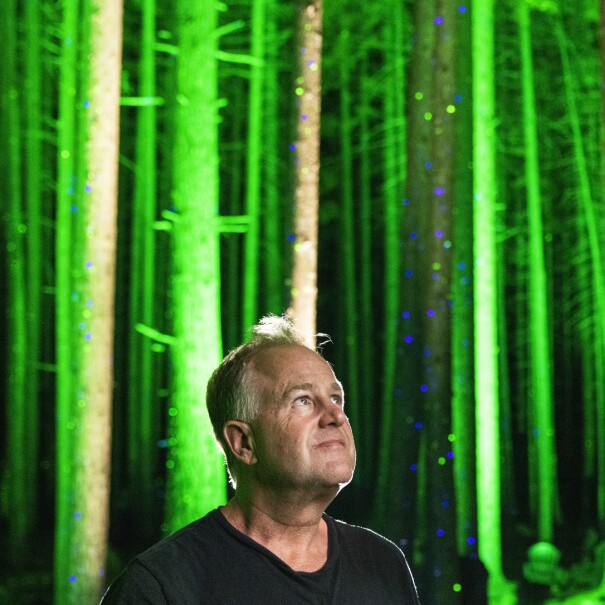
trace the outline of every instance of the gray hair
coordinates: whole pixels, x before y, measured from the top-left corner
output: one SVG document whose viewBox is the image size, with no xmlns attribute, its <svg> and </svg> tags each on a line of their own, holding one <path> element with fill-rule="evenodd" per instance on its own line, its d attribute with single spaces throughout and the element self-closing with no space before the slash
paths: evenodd
<svg viewBox="0 0 605 605">
<path fill-rule="evenodd" d="M 306 346 L 303 336 L 295 327 L 290 318 L 283 316 L 279 317 L 270 315 L 261 319 L 253 329 L 253 335 L 251 339 L 230 352 L 212 374 L 207 386 L 206 397 L 206 404 L 217 442 L 225 454 L 228 468 L 234 483 L 232 456 L 223 434 L 223 429 L 228 420 L 239 420 L 243 422 L 250 422 L 255 419 L 259 411 L 259 393 L 248 370 L 251 362 L 261 351 L 282 346 Z"/>
</svg>

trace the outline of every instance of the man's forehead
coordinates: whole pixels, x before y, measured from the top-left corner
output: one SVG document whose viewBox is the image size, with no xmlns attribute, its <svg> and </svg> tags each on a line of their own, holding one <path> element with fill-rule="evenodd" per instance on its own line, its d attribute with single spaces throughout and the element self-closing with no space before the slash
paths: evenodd
<svg viewBox="0 0 605 605">
<path fill-rule="evenodd" d="M 286 379 L 290 382 L 305 382 L 304 374 L 329 373 L 333 381 L 336 381 L 332 368 L 328 362 L 316 352 L 302 345 L 283 345 L 268 348 L 258 352 L 250 361 L 250 369 L 256 373 L 265 375 L 273 379 L 282 378 Z"/>
</svg>

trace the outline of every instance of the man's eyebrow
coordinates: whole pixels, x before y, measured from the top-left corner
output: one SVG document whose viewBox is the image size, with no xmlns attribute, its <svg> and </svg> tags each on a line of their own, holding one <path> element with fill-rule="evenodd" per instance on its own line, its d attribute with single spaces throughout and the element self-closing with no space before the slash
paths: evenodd
<svg viewBox="0 0 605 605">
<path fill-rule="evenodd" d="M 283 395 L 283 399 L 287 399 L 290 394 L 295 391 L 311 391 L 318 390 L 318 385 L 314 383 L 301 383 L 290 387 L 285 391 Z M 341 383 L 334 381 L 329 387 L 330 391 L 336 390 L 342 393 L 343 391 Z"/>
</svg>

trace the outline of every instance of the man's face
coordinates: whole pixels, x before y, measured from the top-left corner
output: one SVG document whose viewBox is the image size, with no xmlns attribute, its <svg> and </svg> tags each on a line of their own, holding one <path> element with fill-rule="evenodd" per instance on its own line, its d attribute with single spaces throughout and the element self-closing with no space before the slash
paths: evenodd
<svg viewBox="0 0 605 605">
<path fill-rule="evenodd" d="M 355 464 L 355 446 L 349 422 L 343 411 L 344 393 L 329 364 L 319 355 L 306 347 L 293 345 L 271 348 L 259 354 L 251 364 L 251 381 L 256 387 L 260 396 L 259 416 L 251 423 L 255 441 L 257 462 L 255 470 L 258 481 L 270 489 L 323 488 L 342 487 L 351 480 Z"/>
</svg>

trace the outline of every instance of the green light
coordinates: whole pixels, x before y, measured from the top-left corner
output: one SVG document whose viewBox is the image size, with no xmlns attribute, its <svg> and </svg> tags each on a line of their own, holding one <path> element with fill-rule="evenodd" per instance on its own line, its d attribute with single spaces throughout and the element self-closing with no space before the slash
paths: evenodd
<svg viewBox="0 0 605 605">
<path fill-rule="evenodd" d="M 457 583 L 455 583 L 452 588 L 453 588 L 453 591 L 457 593 L 461 591 L 462 589 L 462 588 L 461 584 Z"/>
<path fill-rule="evenodd" d="M 425 112 L 424 114 L 424 118 L 427 122 L 428 121 L 432 120 L 432 116 L 433 117 L 431 112 Z"/>
</svg>

